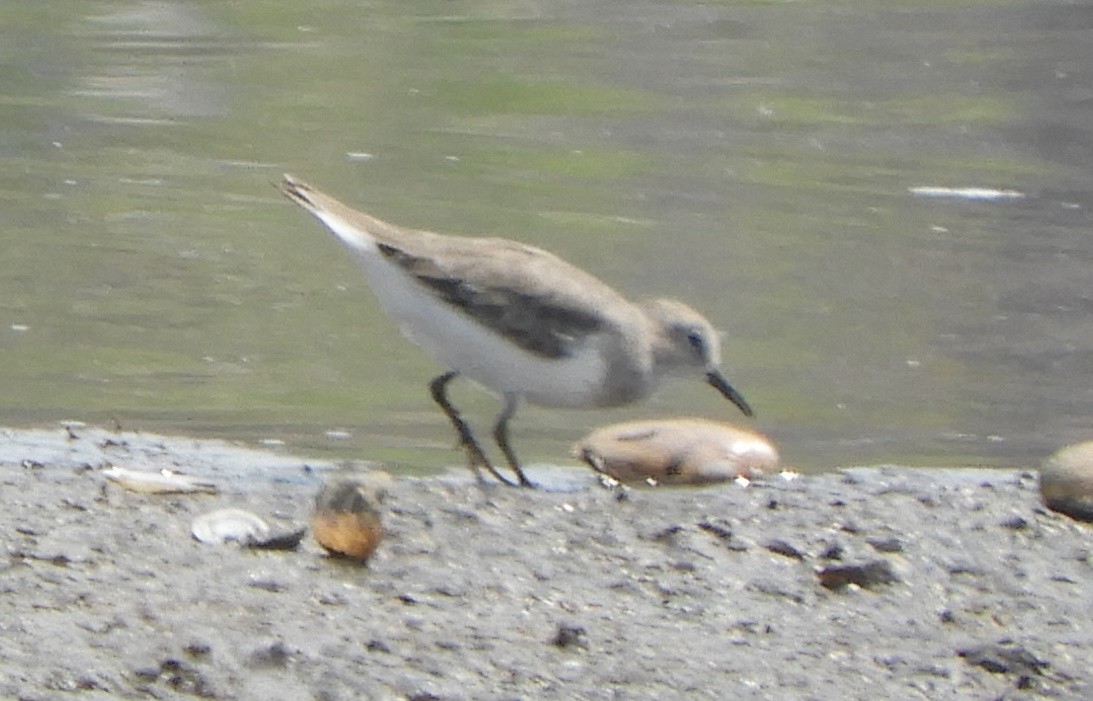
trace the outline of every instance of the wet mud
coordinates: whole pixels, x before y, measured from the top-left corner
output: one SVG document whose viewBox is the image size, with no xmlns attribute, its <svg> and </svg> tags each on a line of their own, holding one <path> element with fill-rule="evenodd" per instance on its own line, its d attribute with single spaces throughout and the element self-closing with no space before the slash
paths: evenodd
<svg viewBox="0 0 1093 701">
<path fill-rule="evenodd" d="M 1042 508 L 1033 472 L 875 469 L 703 488 L 605 489 L 587 469 L 565 469 L 551 491 L 484 487 L 459 477 L 394 480 L 382 505 L 384 538 L 367 564 L 331 557 L 308 535 L 294 551 L 200 544 L 189 533 L 194 517 L 225 506 L 248 509 L 282 530 L 308 526 L 314 497 L 334 468 L 217 443 L 82 429 L 1 433 L 0 698 L 324 699 L 706 698 L 765 699 L 1085 699 L 1093 697 L 1093 528 Z M 109 467 L 180 470 L 219 484 L 218 494 L 143 494 L 122 489 L 101 474 Z"/>
</svg>

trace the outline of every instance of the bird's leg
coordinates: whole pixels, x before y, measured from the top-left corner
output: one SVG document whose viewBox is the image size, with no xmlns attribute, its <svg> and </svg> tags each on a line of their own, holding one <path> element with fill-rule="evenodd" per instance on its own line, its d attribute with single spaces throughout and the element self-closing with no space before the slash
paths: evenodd
<svg viewBox="0 0 1093 701">
<path fill-rule="evenodd" d="M 529 480 L 521 468 L 518 460 L 509 443 L 508 434 L 508 422 L 516 412 L 520 402 L 520 395 L 505 393 L 502 410 L 494 429 L 494 438 L 501 449 L 509 465 L 518 477 L 520 486 L 532 488 L 536 486 Z"/>
<path fill-rule="evenodd" d="M 430 389 L 433 399 L 443 410 L 452 423 L 459 437 L 459 442 L 467 451 L 469 462 L 478 479 L 482 480 L 480 468 L 485 468 L 499 481 L 509 486 L 516 486 L 516 484 L 498 472 L 485 456 L 473 435 L 470 428 L 447 398 L 446 392 L 447 384 L 459 374 L 454 371 L 450 371 L 433 379 L 430 384 Z"/>
</svg>

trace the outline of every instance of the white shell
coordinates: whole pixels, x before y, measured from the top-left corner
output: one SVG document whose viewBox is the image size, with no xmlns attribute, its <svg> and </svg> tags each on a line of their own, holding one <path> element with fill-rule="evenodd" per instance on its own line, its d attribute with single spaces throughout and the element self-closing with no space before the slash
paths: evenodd
<svg viewBox="0 0 1093 701">
<path fill-rule="evenodd" d="M 270 537 L 270 527 L 265 521 L 253 513 L 238 508 L 225 508 L 200 515 L 193 520 L 191 530 L 193 537 L 200 542 L 219 545 L 229 542 L 237 542 L 243 545 L 250 545 L 267 541 Z"/>
<path fill-rule="evenodd" d="M 124 488 L 134 492 L 156 494 L 179 493 L 217 493 L 218 489 L 215 484 L 193 477 L 165 470 L 157 472 L 134 470 L 117 467 L 113 467 L 103 471 L 104 477 Z"/>
</svg>

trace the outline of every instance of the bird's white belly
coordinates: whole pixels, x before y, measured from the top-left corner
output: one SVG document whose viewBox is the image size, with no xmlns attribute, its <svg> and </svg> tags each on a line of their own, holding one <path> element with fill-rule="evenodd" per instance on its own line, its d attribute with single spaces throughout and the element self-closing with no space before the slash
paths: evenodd
<svg viewBox="0 0 1093 701">
<path fill-rule="evenodd" d="M 593 338 L 572 356 L 554 359 L 528 352 L 487 327 L 475 323 L 472 316 L 437 298 L 375 250 L 356 249 L 358 259 L 379 302 L 407 338 L 427 351 L 445 366 L 500 394 L 514 393 L 535 404 L 564 407 L 591 407 L 600 403 L 606 364 Z"/>
</svg>

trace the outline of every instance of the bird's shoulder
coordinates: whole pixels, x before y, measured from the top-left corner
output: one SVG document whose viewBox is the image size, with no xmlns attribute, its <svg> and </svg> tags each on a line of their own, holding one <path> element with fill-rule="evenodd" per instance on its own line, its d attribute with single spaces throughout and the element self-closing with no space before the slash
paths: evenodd
<svg viewBox="0 0 1093 701">
<path fill-rule="evenodd" d="M 414 231 L 410 237 L 378 242 L 378 249 L 383 256 L 415 278 L 436 297 L 462 311 L 528 350 L 547 357 L 565 357 L 590 335 L 611 330 L 621 315 L 631 313 L 632 305 L 604 282 L 546 250 L 508 239 L 494 238 L 464 238 Z"/>
</svg>

